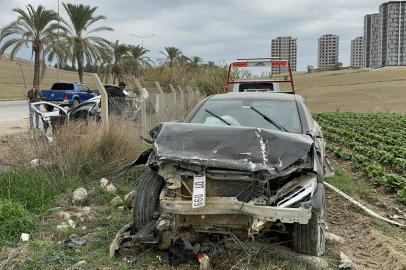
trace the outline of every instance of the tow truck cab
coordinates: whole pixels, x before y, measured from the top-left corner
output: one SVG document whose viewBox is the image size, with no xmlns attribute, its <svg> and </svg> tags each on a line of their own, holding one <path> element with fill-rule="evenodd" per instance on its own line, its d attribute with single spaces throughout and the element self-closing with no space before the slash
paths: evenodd
<svg viewBox="0 0 406 270">
<path fill-rule="evenodd" d="M 292 91 L 287 92 L 291 93 L 295 94 L 290 62 L 279 57 L 272 57 L 270 58 L 253 58 L 237 59 L 237 61 L 230 64 L 229 67 L 227 79 L 227 83 L 225 92 L 286 92 L 286 91 L 281 91 L 279 85 L 281 83 L 290 83 Z M 289 70 L 289 76 L 285 76 L 285 80 L 280 80 L 277 78 L 260 78 L 240 79 L 232 81 L 230 79 L 231 72 L 232 68 L 250 68 L 283 67 L 287 66 Z M 232 85 L 232 89 L 229 89 L 230 85 Z M 286 79 L 290 76 L 290 80 Z"/>
</svg>

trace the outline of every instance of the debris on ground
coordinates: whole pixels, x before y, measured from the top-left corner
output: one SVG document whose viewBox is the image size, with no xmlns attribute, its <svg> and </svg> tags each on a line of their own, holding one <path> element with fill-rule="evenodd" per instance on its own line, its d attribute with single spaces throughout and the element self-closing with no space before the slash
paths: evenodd
<svg viewBox="0 0 406 270">
<path fill-rule="evenodd" d="M 29 234 L 25 233 L 22 233 L 20 239 L 22 242 L 28 242 L 29 240 Z"/>
<path fill-rule="evenodd" d="M 34 167 L 34 168 L 39 166 L 40 164 L 40 160 L 38 159 L 34 159 L 30 161 L 31 166 Z"/>
<path fill-rule="evenodd" d="M 204 254 L 199 253 L 197 254 L 200 265 L 200 266 L 199 270 L 211 270 L 210 261 L 210 260 L 207 254 L 204 253 Z"/>
<path fill-rule="evenodd" d="M 184 261 L 189 258 L 189 256 L 194 254 L 194 250 L 192 245 L 191 244 L 185 237 L 181 236 L 178 236 L 173 238 L 172 237 L 169 249 L 169 255 L 168 262 L 169 266 L 174 266 Z"/>
<path fill-rule="evenodd" d="M 86 245 L 88 241 L 87 238 L 74 237 L 70 237 L 64 241 L 64 246 L 67 247 L 72 248 L 76 246 L 82 246 Z"/>
<path fill-rule="evenodd" d="M 340 254 L 340 263 L 339 268 L 342 269 L 355 270 L 357 269 L 354 264 L 352 260 L 342 252 Z"/>
</svg>

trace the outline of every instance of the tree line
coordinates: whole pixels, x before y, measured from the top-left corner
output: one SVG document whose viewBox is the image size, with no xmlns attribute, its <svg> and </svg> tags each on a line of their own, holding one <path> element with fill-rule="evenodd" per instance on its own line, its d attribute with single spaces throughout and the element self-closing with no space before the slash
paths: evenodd
<svg viewBox="0 0 406 270">
<path fill-rule="evenodd" d="M 219 67 L 214 63 L 210 61 L 204 64 L 202 58 L 198 56 L 186 57 L 180 49 L 173 47 L 166 47 L 160 52 L 163 56 L 158 62 L 158 67 L 147 55 L 148 51 L 145 47 L 123 44 L 118 41 L 112 42 L 96 34 L 106 31 L 114 31 L 111 27 L 105 26 L 94 27 L 95 22 L 106 20 L 106 16 L 96 14 L 97 8 L 81 4 L 61 3 L 68 15 L 67 19 L 62 18 L 54 10 L 48 10 L 40 4 L 36 8 L 30 4 L 26 6 L 26 10 L 19 8 L 12 9 L 17 15 L 17 19 L 3 27 L 0 31 L 0 56 L 11 47 L 11 60 L 23 46 L 31 46 L 34 59 L 34 73 L 33 84 L 39 85 L 45 74 L 46 62 L 52 62 L 56 58 L 59 63 L 60 68 L 78 72 L 79 81 L 83 82 L 83 72 L 97 72 L 105 83 L 111 82 L 115 84 L 118 80 L 122 80 L 127 75 L 140 76 L 149 68 L 158 68 L 165 67 L 170 68 L 182 66 L 193 72 L 199 67 L 205 67 L 209 70 Z"/>
</svg>

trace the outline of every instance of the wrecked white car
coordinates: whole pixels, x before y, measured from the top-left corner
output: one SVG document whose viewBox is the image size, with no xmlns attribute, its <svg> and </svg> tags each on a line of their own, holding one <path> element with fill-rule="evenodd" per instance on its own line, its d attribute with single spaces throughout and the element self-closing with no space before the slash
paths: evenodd
<svg viewBox="0 0 406 270">
<path fill-rule="evenodd" d="M 70 121 L 75 120 L 83 119 L 89 122 L 95 122 L 100 119 L 100 96 L 96 97 L 88 100 L 71 109 L 67 109 L 56 104 L 48 102 L 43 101 L 30 104 L 31 108 L 33 108 L 40 116 L 42 120 L 43 124 L 43 129 L 46 134 L 50 134 L 54 130 L 57 125 L 60 125 Z M 35 107 L 39 105 L 43 105 L 44 107 L 51 108 L 52 106 L 52 111 L 44 113 L 40 111 Z"/>
<path fill-rule="evenodd" d="M 141 155 L 132 165 L 145 164 L 151 169 L 141 179 L 135 192 L 133 210 L 133 224 L 138 233 L 131 238 L 133 243 L 156 243 L 162 249 L 168 248 L 168 239 L 183 236 L 192 244 L 202 233 L 244 236 L 254 238 L 269 232 L 279 232 L 290 235 L 292 249 L 298 252 L 316 256 L 324 255 L 325 249 L 325 204 L 324 177 L 334 175 L 333 169 L 325 156 L 325 144 L 319 125 L 313 120 L 305 100 L 299 95 L 284 93 L 228 93 L 209 97 L 202 101 L 190 114 L 183 123 L 173 122 L 162 123 L 149 132 L 153 140 L 153 147 Z"/>
</svg>

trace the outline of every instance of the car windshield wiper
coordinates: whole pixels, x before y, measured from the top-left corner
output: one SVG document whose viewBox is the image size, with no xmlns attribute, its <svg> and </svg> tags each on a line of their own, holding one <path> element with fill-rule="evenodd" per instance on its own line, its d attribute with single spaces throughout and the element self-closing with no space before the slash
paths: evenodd
<svg viewBox="0 0 406 270">
<path fill-rule="evenodd" d="M 206 109 L 205 110 L 205 111 L 215 117 L 220 120 L 226 124 L 231 126 L 231 124 L 219 116 Z"/>
<path fill-rule="evenodd" d="M 280 130 L 282 131 L 289 132 L 287 129 L 282 126 L 265 115 L 253 107 L 251 105 L 250 108 L 260 115 L 266 120 L 270 123 L 272 124 Z"/>
</svg>

